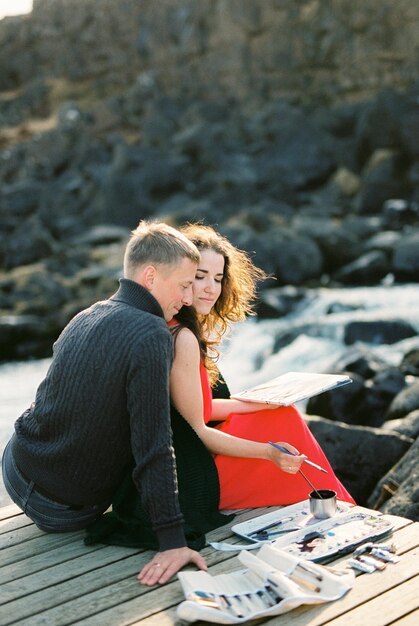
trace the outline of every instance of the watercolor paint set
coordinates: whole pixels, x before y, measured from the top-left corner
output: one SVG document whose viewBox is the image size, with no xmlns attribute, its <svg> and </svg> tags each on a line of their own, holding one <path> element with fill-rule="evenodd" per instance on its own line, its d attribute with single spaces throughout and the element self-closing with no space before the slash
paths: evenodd
<svg viewBox="0 0 419 626">
<path fill-rule="evenodd" d="M 233 526 L 232 530 L 238 535 L 260 546 L 264 543 L 271 543 L 276 547 L 299 558 L 315 561 L 321 561 L 337 557 L 351 552 L 359 545 L 368 541 L 374 541 L 391 533 L 393 526 L 391 521 L 380 513 L 380 512 L 338 501 L 336 515 L 327 519 L 319 520 L 310 513 L 309 500 L 293 505 L 284 507 L 276 511 Z"/>
</svg>

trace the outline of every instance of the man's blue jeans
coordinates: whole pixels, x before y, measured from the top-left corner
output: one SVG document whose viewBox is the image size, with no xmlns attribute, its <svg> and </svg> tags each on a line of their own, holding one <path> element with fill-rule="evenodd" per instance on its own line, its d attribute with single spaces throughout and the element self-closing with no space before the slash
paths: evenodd
<svg viewBox="0 0 419 626">
<path fill-rule="evenodd" d="M 69 532 L 83 529 L 95 521 L 108 507 L 110 503 L 80 507 L 76 507 L 59 503 L 36 491 L 36 487 L 32 481 L 26 480 L 17 467 L 11 452 L 11 444 L 10 440 L 4 451 L 2 461 L 3 480 L 7 491 L 13 501 L 36 525 L 40 529 L 46 532 Z"/>
</svg>

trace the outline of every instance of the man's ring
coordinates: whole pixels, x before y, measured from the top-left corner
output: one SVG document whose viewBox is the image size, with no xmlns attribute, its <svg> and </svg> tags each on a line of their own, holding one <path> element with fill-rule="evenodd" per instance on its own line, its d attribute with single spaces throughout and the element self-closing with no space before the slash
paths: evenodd
<svg viewBox="0 0 419 626">
<path fill-rule="evenodd" d="M 160 567 L 162 565 L 159 563 L 154 563 L 155 568 L 156 567 Z"/>
</svg>

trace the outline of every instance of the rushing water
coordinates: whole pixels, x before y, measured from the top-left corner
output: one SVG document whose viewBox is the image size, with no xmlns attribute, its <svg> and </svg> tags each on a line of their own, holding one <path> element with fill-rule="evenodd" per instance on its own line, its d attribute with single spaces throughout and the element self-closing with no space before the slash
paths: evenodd
<svg viewBox="0 0 419 626">
<path fill-rule="evenodd" d="M 401 319 L 411 323 L 419 333 L 419 285 L 404 285 L 404 286 L 340 289 L 318 289 L 308 291 L 307 296 L 289 316 L 278 319 L 258 322 L 253 319 L 237 325 L 229 340 L 224 343 L 220 366 L 232 392 L 236 392 L 274 377 L 287 371 L 302 371 L 325 372 L 331 367 L 337 358 L 348 349 L 343 343 L 343 333 L 346 322 L 358 320 L 370 320 Z M 37 386 L 44 376 L 50 363 L 49 358 L 21 363 L 0 365 L 0 453 L 12 433 L 14 420 L 33 402 Z M 392 365 L 398 365 L 403 355 L 410 349 L 419 346 L 419 337 L 414 337 L 394 344 L 371 346 L 375 353 Z M 277 335 L 291 331 L 296 331 L 296 339 L 273 355 L 273 348 Z M 0 483 L 0 506 L 7 504 L 9 500 Z"/>
</svg>

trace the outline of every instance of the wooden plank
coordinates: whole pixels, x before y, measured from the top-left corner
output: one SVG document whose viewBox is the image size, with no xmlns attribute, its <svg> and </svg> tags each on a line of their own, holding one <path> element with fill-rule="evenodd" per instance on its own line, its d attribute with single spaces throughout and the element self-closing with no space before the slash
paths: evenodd
<svg viewBox="0 0 419 626">
<path fill-rule="evenodd" d="M 39 554 L 42 554 L 51 550 L 68 544 L 82 541 L 84 533 L 82 531 L 77 533 L 56 534 L 52 534 L 45 536 L 37 537 L 30 541 L 18 543 L 9 547 L 5 547 L 1 549 L 0 558 L 0 566 L 2 567 L 9 564 L 16 563 L 22 560 L 27 560 L 28 556 L 33 557 Z"/>
<path fill-rule="evenodd" d="M 109 584 L 109 577 L 105 576 L 95 570 L 96 578 L 100 578 L 100 584 L 91 584 L 93 579 L 87 580 L 85 576 L 77 578 L 77 593 L 73 593 L 73 600 L 61 603 L 42 613 L 42 618 L 48 626 L 56 626 L 79 621 L 93 620 L 93 623 L 109 623 L 101 622 L 103 612 L 113 611 L 118 615 L 116 623 L 121 623 L 121 606 L 141 597 L 140 605 L 154 612 L 155 606 L 160 606 L 172 601 L 171 596 L 167 591 L 170 585 L 179 585 L 175 605 L 184 599 L 177 579 L 162 588 L 158 587 L 151 589 L 140 585 L 136 579 L 136 574 L 151 557 L 152 552 L 146 552 L 141 555 L 136 555 L 134 573 L 127 569 L 125 577 L 114 584 Z M 205 548 L 202 553 L 211 568 L 217 563 L 232 559 L 234 553 L 215 552 L 212 548 Z M 19 622 L 19 626 L 27 626 L 38 623 L 36 615 L 31 615 L 30 620 Z M 54 588 L 53 593 L 57 594 L 59 590 Z M 147 594 L 153 593 L 151 600 Z M 71 584 L 71 581 L 66 581 L 65 585 Z M 133 561 L 127 564 L 132 567 Z M 232 569 L 227 566 L 227 572 Z M 98 614 L 91 617 L 93 612 Z M 89 587 L 93 590 L 89 594 Z M 84 590 L 82 595 L 80 589 Z M 68 592 L 68 588 L 64 593 Z"/>
<path fill-rule="evenodd" d="M 136 575 L 146 561 L 151 558 L 151 552 L 145 553 L 140 561 L 137 553 L 130 559 L 125 558 L 123 562 L 110 565 L 107 569 L 97 562 L 97 552 L 89 558 L 89 564 L 94 564 L 94 570 L 87 575 L 79 574 L 75 580 L 66 580 L 61 584 L 56 584 L 51 588 L 42 589 L 31 595 L 31 605 L 36 613 L 36 606 L 47 608 L 74 598 L 79 599 L 80 604 L 85 604 L 89 607 L 93 599 L 89 597 L 87 600 L 80 600 L 80 590 L 83 589 L 83 595 L 97 589 L 101 590 L 116 580 L 126 577 L 131 577 L 135 584 L 133 594 L 138 595 L 139 584 L 136 580 Z M 18 614 L 23 617 L 28 613 L 26 594 L 23 598 L 11 602 L 7 605 L 14 614 Z M 107 591 L 106 607 L 117 601 L 120 602 L 120 588 Z M 205 548 L 204 555 L 210 563 L 219 558 L 227 558 L 227 554 L 217 553 L 210 548 Z M 28 580 L 25 579 L 22 591 L 28 592 Z M 2 588 L 5 593 L 10 590 L 10 585 Z M 56 616 L 49 614 L 49 621 L 56 618 Z M 54 570 L 54 580 L 58 575 L 56 570 Z M 36 574 L 36 581 L 39 582 L 39 574 Z M 60 608 L 58 618 L 60 617 L 62 610 Z M 120 576 L 119 570 L 125 572 Z M 66 563 L 66 572 L 69 567 Z M 50 578 L 48 572 L 46 578 Z M 228 553 L 229 558 L 233 556 Z"/>
<path fill-rule="evenodd" d="M 181 623 L 177 617 L 176 611 L 176 607 L 172 607 L 160 612 L 152 615 L 146 618 L 134 621 L 130 626 L 173 626 Z M 210 623 L 201 621 L 194 623 L 198 625 L 201 624 L 203 625 Z M 250 622 L 250 624 L 259 624 L 264 622 L 262 620 L 258 622 Z"/>
<path fill-rule="evenodd" d="M 47 541 L 50 537 L 62 538 L 71 536 L 77 533 L 46 533 L 40 530 L 33 524 L 26 526 L 11 531 L 0 536 L 0 550 L 9 549 L 16 546 L 24 545 L 36 539 L 40 541 L 44 540 Z M 77 531 L 79 538 L 84 531 Z"/>
<path fill-rule="evenodd" d="M 70 614 L 79 621 L 82 621 L 83 626 L 99 626 L 115 624 L 119 626 L 126 626 L 151 615 L 157 614 L 160 616 L 162 612 L 177 606 L 184 599 L 179 580 L 176 580 L 165 585 L 163 594 L 161 588 L 154 588 L 147 590 L 142 586 L 133 587 L 131 582 L 131 598 L 124 601 L 104 611 L 101 604 L 94 603 L 90 611 L 90 617 L 87 612 L 81 619 L 78 615 Z M 36 621 L 31 623 L 19 625 L 20 626 L 38 626 Z M 71 612 L 72 606 L 63 606 L 67 616 L 69 609 Z"/>
<path fill-rule="evenodd" d="M 10 504 L 10 505 L 3 507 L 0 508 L 0 520 L 8 519 L 15 516 L 19 515 L 23 515 L 22 511 L 21 510 L 18 506 L 14 504 Z"/>
<path fill-rule="evenodd" d="M 2 591 L 9 585 L 15 583 L 22 586 L 30 576 L 38 573 L 44 577 L 48 577 L 48 569 L 59 566 L 75 560 L 79 557 L 84 557 L 102 548 L 95 546 L 86 547 L 80 541 L 80 544 L 72 544 L 60 547 L 43 554 L 32 557 L 28 557 L 26 561 L 15 564 L 6 565 L 0 569 L 0 583 L 2 586 Z"/>
<path fill-rule="evenodd" d="M 8 602 L 3 607 L 4 613 L 10 616 L 1 622 L 4 626 L 10 623 L 22 620 L 46 611 L 52 608 L 63 604 L 93 591 L 100 590 L 105 590 L 108 586 L 126 578 L 135 578 L 139 570 L 138 561 L 138 555 L 134 554 L 125 558 L 116 560 L 110 557 L 100 562 L 96 559 L 94 563 L 94 569 L 88 572 L 56 584 L 41 589 L 32 593 Z M 96 553 L 91 558 L 95 559 Z"/>
<path fill-rule="evenodd" d="M 26 516 L 22 514 L 23 515 L 18 515 L 10 517 L 3 519 L 0 518 L 0 535 L 23 527 L 33 525 L 32 521 Z"/>
<path fill-rule="evenodd" d="M 392 622 L 392 625 L 397 623 L 397 626 L 417 626 L 419 623 L 419 609 L 401 618 L 396 621 Z"/>
<path fill-rule="evenodd" d="M 385 593 L 371 599 L 368 603 L 347 612 L 343 615 L 329 623 L 334 626 L 354 626 L 354 624 L 374 624 L 374 626 L 387 626 L 391 624 L 418 608 L 419 575 L 403 583 L 403 585 L 399 585 Z"/>
<path fill-rule="evenodd" d="M 176 607 L 172 607 L 158 613 L 137 621 L 132 622 L 131 626 L 173 626 L 180 623 L 177 619 L 176 611 Z M 195 622 L 195 624 L 200 624 L 204 625 L 210 623 L 201 621 L 199 622 Z M 258 622 L 250 622 L 253 623 L 263 623 L 263 620 Z"/>
</svg>

